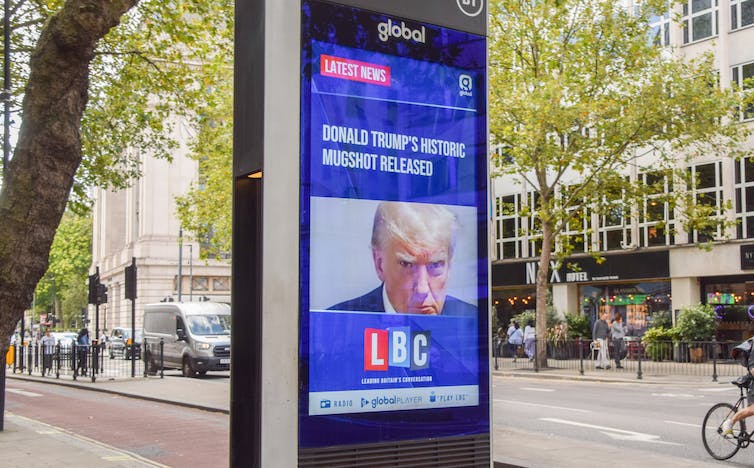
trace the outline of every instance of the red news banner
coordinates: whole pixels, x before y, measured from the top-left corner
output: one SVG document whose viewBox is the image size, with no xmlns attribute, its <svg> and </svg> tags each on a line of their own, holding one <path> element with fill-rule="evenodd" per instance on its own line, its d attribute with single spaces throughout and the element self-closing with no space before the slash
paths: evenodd
<svg viewBox="0 0 754 468">
<path fill-rule="evenodd" d="M 390 71 L 390 67 L 376 64 L 322 54 L 320 62 L 321 66 L 320 75 L 385 86 L 390 86 L 391 82 Z"/>
</svg>

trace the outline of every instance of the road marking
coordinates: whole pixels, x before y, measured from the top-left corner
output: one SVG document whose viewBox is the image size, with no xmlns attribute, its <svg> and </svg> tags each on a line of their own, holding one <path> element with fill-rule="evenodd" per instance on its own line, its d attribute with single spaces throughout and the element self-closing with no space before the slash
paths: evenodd
<svg viewBox="0 0 754 468">
<path fill-rule="evenodd" d="M 698 424 L 694 424 L 679 422 L 667 420 L 664 420 L 665 423 L 678 425 L 692 427 L 697 428 L 699 428 L 702 427 Z"/>
<path fill-rule="evenodd" d="M 37 430 L 36 432 L 41 435 L 57 434 L 61 433 L 59 431 L 55 430 Z"/>
<path fill-rule="evenodd" d="M 556 390 L 552 389 L 543 388 L 525 387 L 521 387 L 520 390 L 532 391 L 543 392 L 553 392 Z"/>
<path fill-rule="evenodd" d="M 576 412 L 585 413 L 592 413 L 592 411 L 590 410 L 557 406 L 542 404 L 521 401 L 509 400 L 498 399 L 494 399 L 493 402 L 507 403 L 517 405 L 524 405 L 540 407 L 552 409 L 572 411 Z"/>
<path fill-rule="evenodd" d="M 6 391 L 9 392 L 29 397 L 41 397 L 44 395 L 37 393 L 31 392 L 19 389 L 13 388 L 6 388 Z"/>
<path fill-rule="evenodd" d="M 677 399 L 679 398 L 684 399 L 688 399 L 703 398 L 702 396 L 698 395 L 689 394 L 681 393 L 652 393 L 651 396 L 656 397 L 663 397 Z"/>
<path fill-rule="evenodd" d="M 670 445 L 675 445 L 682 446 L 683 444 L 661 441 L 660 436 L 619 429 L 608 427 L 576 422 L 554 418 L 540 418 L 541 421 L 556 423 L 581 427 L 597 430 L 610 437 L 617 440 L 625 440 Z"/>
<path fill-rule="evenodd" d="M 698 389 L 698 391 L 703 392 L 724 392 L 729 391 L 735 389 L 731 386 L 729 387 L 724 387 L 708 388 Z"/>
<path fill-rule="evenodd" d="M 131 457 L 126 455 L 117 455 L 115 456 L 105 456 L 101 457 L 102 459 L 103 460 L 113 462 L 120 461 L 124 461 L 135 460 Z"/>
</svg>

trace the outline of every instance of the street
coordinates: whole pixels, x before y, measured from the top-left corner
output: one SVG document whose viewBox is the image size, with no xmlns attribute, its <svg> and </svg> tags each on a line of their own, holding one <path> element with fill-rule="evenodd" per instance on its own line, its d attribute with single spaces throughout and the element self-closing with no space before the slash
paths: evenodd
<svg viewBox="0 0 754 468">
<path fill-rule="evenodd" d="M 726 382 L 719 384 L 645 384 L 590 382 L 578 382 L 569 380 L 535 379 L 494 376 L 493 382 L 494 429 L 512 429 L 529 433 L 534 436 L 545 435 L 567 439 L 576 444 L 596 444 L 620 447 L 626 458 L 605 460 L 614 466 L 634 466 L 632 459 L 638 452 L 651 453 L 676 457 L 696 463 L 717 463 L 706 453 L 701 440 L 701 424 L 708 409 L 714 404 L 721 401 L 734 402 L 738 396 L 738 389 Z M 719 464 L 731 466 L 749 466 L 753 455 L 743 448 L 732 460 Z M 501 447 L 496 443 L 495 460 L 502 460 L 508 451 L 517 451 L 513 446 Z M 516 458 L 529 457 L 533 459 L 537 457 L 536 453 L 512 454 Z M 547 449 L 543 439 L 543 451 Z"/>
<path fill-rule="evenodd" d="M 228 418 L 226 414 L 210 412 L 173 405 L 49 384 L 26 381 L 7 380 L 6 409 L 9 413 L 45 423 L 49 425 L 108 445 L 167 466 L 227 466 L 229 449 Z M 205 378 L 213 392 L 228 392 L 229 386 L 227 377 Z M 181 377 L 166 377 L 163 383 L 166 387 L 171 385 L 171 381 Z M 100 460 L 91 460 L 91 466 L 99 465 Z"/>
<path fill-rule="evenodd" d="M 582 381 L 495 375 L 493 379 L 494 457 L 497 466 L 517 466 L 538 467 L 561 466 L 598 467 L 608 463 L 614 467 L 644 465 L 689 467 L 706 466 L 749 466 L 753 452 L 743 449 L 729 462 L 716 462 L 705 452 L 701 440 L 701 423 L 707 410 L 718 401 L 734 401 L 738 394 L 735 387 L 727 383 L 635 383 Z M 12 422 L 39 422 L 84 439 L 98 441 L 112 451 L 98 456 L 112 466 L 226 466 L 228 461 L 228 414 L 139 399 L 29 380 L 9 379 L 6 397 L 7 410 Z M 97 389 L 111 388 L 133 394 L 168 400 L 220 409 L 228 407 L 229 375 L 211 375 L 196 379 L 184 379 L 171 370 L 164 379 L 134 380 L 87 385 Z M 115 465 L 117 460 L 128 460 L 124 465 Z"/>
</svg>

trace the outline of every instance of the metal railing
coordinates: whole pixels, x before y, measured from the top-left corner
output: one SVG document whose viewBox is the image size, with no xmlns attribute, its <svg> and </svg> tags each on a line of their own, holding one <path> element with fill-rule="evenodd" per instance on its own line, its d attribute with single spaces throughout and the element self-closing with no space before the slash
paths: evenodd
<svg viewBox="0 0 754 468">
<path fill-rule="evenodd" d="M 731 358 L 730 351 L 741 342 L 716 341 L 690 342 L 658 341 L 645 344 L 637 339 L 629 338 L 622 341 L 607 340 L 608 368 L 599 362 L 600 347 L 592 340 L 568 340 L 555 342 L 541 339 L 535 340 L 527 349 L 525 345 L 512 346 L 497 339 L 493 341 L 492 354 L 494 368 L 503 370 L 520 369 L 539 370 L 537 360 L 528 356 L 532 351 L 536 356 L 536 350 L 542 346 L 546 348 L 546 369 L 571 370 L 575 373 L 583 375 L 585 371 L 605 371 L 620 372 L 626 376 L 641 379 L 646 376 L 685 376 L 708 377 L 713 381 L 717 381 L 719 377 L 737 377 L 747 372 L 740 362 Z M 616 360 L 616 352 L 620 359 Z"/>
<path fill-rule="evenodd" d="M 13 355 L 12 372 L 46 377 L 67 378 L 74 380 L 88 379 L 95 383 L 97 379 L 111 380 L 135 377 L 146 377 L 157 373 L 148 373 L 142 344 L 128 344 L 118 348 L 99 345 L 80 346 L 75 343 L 68 345 L 45 346 L 39 343 L 11 344 Z M 156 354 L 155 358 L 162 366 L 163 358 L 163 344 L 161 339 L 158 347 L 154 345 L 152 352 Z M 158 376 L 163 377 L 162 370 Z"/>
</svg>

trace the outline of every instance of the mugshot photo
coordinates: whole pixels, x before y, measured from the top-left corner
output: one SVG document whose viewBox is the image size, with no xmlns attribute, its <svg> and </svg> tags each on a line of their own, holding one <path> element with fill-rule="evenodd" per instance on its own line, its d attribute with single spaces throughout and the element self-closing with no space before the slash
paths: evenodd
<svg viewBox="0 0 754 468">
<path fill-rule="evenodd" d="M 310 309 L 314 310 L 459 316 L 476 316 L 478 283 L 477 261 L 476 208 L 470 207 L 427 203 L 312 197 L 310 225 Z"/>
</svg>

